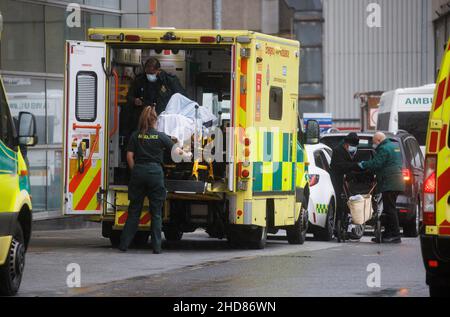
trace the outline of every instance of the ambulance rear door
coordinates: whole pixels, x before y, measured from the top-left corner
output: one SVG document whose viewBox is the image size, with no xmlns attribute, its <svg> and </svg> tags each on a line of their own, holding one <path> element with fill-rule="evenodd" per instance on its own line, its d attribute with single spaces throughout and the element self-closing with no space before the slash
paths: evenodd
<svg viewBox="0 0 450 317">
<path fill-rule="evenodd" d="M 105 158 L 105 144 L 106 78 L 104 67 L 106 52 L 106 43 L 71 41 L 66 41 L 66 57 L 64 123 L 64 157 L 63 214 L 76 214 L 93 215 L 102 213 L 102 202 L 98 199 L 100 191 L 104 188 Z"/>
</svg>

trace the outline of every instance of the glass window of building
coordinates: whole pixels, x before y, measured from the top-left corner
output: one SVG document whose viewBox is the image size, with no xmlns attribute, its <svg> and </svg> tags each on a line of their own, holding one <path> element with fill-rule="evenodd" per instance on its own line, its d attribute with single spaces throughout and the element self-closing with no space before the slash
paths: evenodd
<svg viewBox="0 0 450 317">
<path fill-rule="evenodd" d="M 37 72 L 45 72 L 45 66 L 44 15 L 44 6 L 25 2 L 6 0 L 0 1 L 0 7 L 4 20 L 4 28 L 2 36 L 0 66 L 1 70 Z"/>
</svg>

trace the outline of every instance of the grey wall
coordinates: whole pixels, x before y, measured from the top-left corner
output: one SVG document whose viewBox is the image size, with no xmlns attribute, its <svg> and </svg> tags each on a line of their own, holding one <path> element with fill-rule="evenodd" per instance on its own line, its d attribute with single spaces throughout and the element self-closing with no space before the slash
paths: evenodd
<svg viewBox="0 0 450 317">
<path fill-rule="evenodd" d="M 163 27 L 187 28 L 192 29 L 209 29 L 213 28 L 213 11 L 212 0 L 158 0 L 156 13 L 158 21 L 158 26 Z M 222 25 L 223 29 L 245 29 L 261 31 L 262 9 L 262 0 L 224 0 L 222 3 Z M 135 27 L 144 28 L 149 27 L 150 11 L 150 0 L 121 0 L 121 8 L 125 13 L 122 18 L 122 27 Z M 264 0 L 270 4 L 277 1 L 271 0 Z"/>
<path fill-rule="evenodd" d="M 360 111 L 353 97 L 354 93 L 359 92 L 380 90 L 384 91 L 402 87 L 417 86 L 433 82 L 433 58 L 434 52 L 432 26 L 431 1 L 425 0 L 323 0 L 324 8 L 324 62 L 325 84 L 325 112 L 332 112 L 336 119 L 359 119 Z M 374 2 L 381 4 L 381 28 L 368 28 L 366 21 L 369 14 L 366 10 L 368 4 Z M 359 121 L 350 121 L 339 124 L 345 126 L 359 126 Z"/>
</svg>

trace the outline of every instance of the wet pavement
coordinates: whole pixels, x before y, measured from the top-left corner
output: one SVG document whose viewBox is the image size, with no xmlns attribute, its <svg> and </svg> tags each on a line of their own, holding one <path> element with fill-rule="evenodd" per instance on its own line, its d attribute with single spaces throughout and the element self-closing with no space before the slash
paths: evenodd
<svg viewBox="0 0 450 317">
<path fill-rule="evenodd" d="M 402 245 L 375 245 L 370 242 L 370 237 L 364 237 L 362 241 L 346 243 L 308 241 L 302 246 L 291 246 L 283 239 L 282 234 L 269 240 L 265 250 L 230 249 L 225 240 L 210 239 L 203 231 L 186 234 L 181 242 L 165 245 L 164 254 L 153 256 L 151 248 L 135 249 L 123 254 L 110 247 L 109 240 L 100 237 L 100 228 L 35 232 L 27 257 L 26 270 L 19 296 L 219 296 L 247 297 L 300 296 L 428 296 L 418 239 L 404 239 Z M 81 288 L 68 288 L 66 282 L 71 272 L 66 269 L 71 262 L 80 266 Z M 374 281 L 368 266 L 374 264 L 380 268 L 380 287 L 368 287 L 367 280 Z"/>
</svg>

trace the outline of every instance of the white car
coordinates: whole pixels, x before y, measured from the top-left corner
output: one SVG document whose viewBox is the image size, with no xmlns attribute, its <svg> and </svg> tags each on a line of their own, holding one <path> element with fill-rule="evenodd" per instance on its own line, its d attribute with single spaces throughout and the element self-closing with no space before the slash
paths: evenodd
<svg viewBox="0 0 450 317">
<path fill-rule="evenodd" d="M 305 146 L 309 161 L 309 167 L 310 197 L 308 205 L 309 228 L 309 232 L 314 234 L 315 239 L 323 241 L 329 241 L 333 239 L 336 208 L 336 198 L 330 175 L 330 167 L 332 151 L 329 147 L 324 144 L 320 143 L 315 145 L 307 145 Z"/>
</svg>

